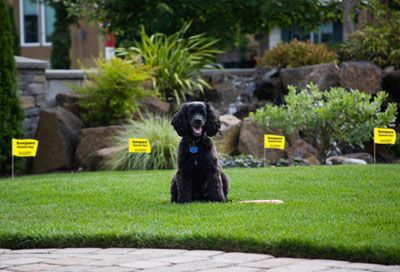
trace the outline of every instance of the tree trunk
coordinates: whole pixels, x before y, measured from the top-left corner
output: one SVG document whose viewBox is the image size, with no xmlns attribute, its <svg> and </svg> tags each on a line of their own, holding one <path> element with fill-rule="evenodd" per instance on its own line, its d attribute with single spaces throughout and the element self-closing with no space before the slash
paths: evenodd
<svg viewBox="0 0 400 272">
<path fill-rule="evenodd" d="M 356 5 L 358 1 L 359 0 L 344 0 L 343 3 L 343 24 L 344 28 L 343 35 L 343 40 L 347 40 L 348 36 L 355 31 L 355 26 L 352 18 L 352 14 L 353 10 Z"/>
</svg>

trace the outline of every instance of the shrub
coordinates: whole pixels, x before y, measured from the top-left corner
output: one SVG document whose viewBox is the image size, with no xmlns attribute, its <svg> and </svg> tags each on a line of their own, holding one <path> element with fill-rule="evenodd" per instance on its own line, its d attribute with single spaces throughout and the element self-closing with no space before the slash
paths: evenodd
<svg viewBox="0 0 400 272">
<path fill-rule="evenodd" d="M 369 60 L 382 67 L 391 66 L 400 67 L 400 13 L 393 10 L 391 17 L 387 19 L 380 15 L 373 24 L 368 25 L 361 31 L 357 31 L 350 35 L 347 41 L 338 47 L 337 51 L 340 61 L 351 60 Z"/>
<path fill-rule="evenodd" d="M 84 121 L 92 126 L 118 124 L 127 119 L 132 118 L 133 114 L 138 111 L 140 104 L 140 99 L 147 96 L 154 95 L 153 91 L 144 89 L 143 84 L 150 79 L 153 70 L 147 66 L 140 63 L 136 63 L 118 58 L 112 58 L 109 62 L 102 59 L 96 60 L 97 71 L 89 73 L 82 87 L 74 87 L 77 92 L 83 95 L 80 105 L 84 111 L 82 115 Z"/>
<path fill-rule="evenodd" d="M 200 69 L 217 67 L 212 64 L 218 51 L 213 48 L 217 41 L 202 34 L 192 36 L 185 38 L 184 36 L 190 25 L 186 25 L 178 32 L 169 36 L 161 33 L 157 33 L 150 36 L 149 37 L 143 27 L 140 32 L 141 40 L 128 49 L 121 48 L 117 49 L 117 55 L 135 59 L 139 53 L 144 63 L 153 67 L 157 68 L 155 75 L 155 81 L 158 91 L 163 95 L 166 100 L 174 100 L 178 105 L 187 100 L 188 96 L 193 96 L 195 91 L 198 90 L 202 92 L 204 88 L 210 88 L 209 84 L 201 78 Z"/>
<path fill-rule="evenodd" d="M 0 55 L 0 140 L 1 144 L 0 153 L 0 176 L 11 172 L 11 146 L 12 138 L 19 138 L 23 136 L 23 133 L 21 125 L 24 118 L 24 113 L 21 107 L 19 98 L 17 92 L 16 68 L 13 51 L 13 34 L 8 11 L 5 5 L 4 1 L 0 1 Z M 21 169 L 21 160 L 16 160 L 16 170 Z"/>
<path fill-rule="evenodd" d="M 303 42 L 296 40 L 294 40 L 289 43 L 280 43 L 274 48 L 266 51 L 265 54 L 258 64 L 259 66 L 272 67 L 297 67 L 316 64 L 332 62 L 336 62 L 336 56 L 335 52 L 330 50 L 326 45 L 322 44 L 317 45 L 309 42 Z"/>
<path fill-rule="evenodd" d="M 297 92 L 294 86 L 290 86 L 288 95 L 285 97 L 287 105 L 278 106 L 272 105 L 268 105 L 258 110 L 250 116 L 255 122 L 265 127 L 283 130 L 286 134 L 291 135 L 298 132 L 304 135 L 307 141 L 317 148 L 320 161 L 324 163 L 326 158 L 326 153 L 330 146 L 333 142 L 342 143 L 348 143 L 362 145 L 364 141 L 371 139 L 374 127 L 381 127 L 392 126 L 396 118 L 397 106 L 393 103 L 389 103 L 385 111 L 381 113 L 381 107 L 383 102 L 387 97 L 387 93 L 379 92 L 371 101 L 371 95 L 354 90 L 347 91 L 343 88 L 339 87 L 335 87 L 325 92 L 320 92 L 317 86 L 310 84 L 307 88 Z"/>
<path fill-rule="evenodd" d="M 170 123 L 170 118 L 160 117 L 156 117 L 151 115 L 138 121 L 130 121 L 125 130 L 121 131 L 118 135 L 113 138 L 114 147 L 116 148 L 116 152 L 105 161 L 105 169 L 120 170 L 128 170 L 129 155 L 130 157 L 130 169 L 171 169 L 176 167 L 176 161 L 177 149 L 179 142 L 179 138 Z M 147 138 L 150 142 L 152 150 L 150 154 L 144 154 L 128 153 L 128 138 Z"/>
<path fill-rule="evenodd" d="M 219 159 L 219 161 L 222 167 L 226 168 L 237 167 L 248 168 L 252 168 L 263 167 L 264 163 L 263 160 L 258 158 L 251 155 L 242 155 L 238 156 L 224 156 Z"/>
</svg>

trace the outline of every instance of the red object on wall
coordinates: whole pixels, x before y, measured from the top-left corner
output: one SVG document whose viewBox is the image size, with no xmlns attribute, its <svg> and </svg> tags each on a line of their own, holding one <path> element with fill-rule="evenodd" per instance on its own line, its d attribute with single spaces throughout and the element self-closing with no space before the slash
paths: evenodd
<svg viewBox="0 0 400 272">
<path fill-rule="evenodd" d="M 115 37 L 114 33 L 109 33 L 107 36 L 107 38 L 105 42 L 105 46 L 108 47 L 115 47 Z"/>
</svg>

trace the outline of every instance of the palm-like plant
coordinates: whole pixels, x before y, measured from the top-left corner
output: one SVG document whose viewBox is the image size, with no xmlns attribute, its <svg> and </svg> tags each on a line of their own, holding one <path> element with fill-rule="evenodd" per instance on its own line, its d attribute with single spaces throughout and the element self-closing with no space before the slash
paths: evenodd
<svg viewBox="0 0 400 272">
<path fill-rule="evenodd" d="M 205 80 L 201 78 L 200 69 L 215 68 L 219 66 L 213 64 L 216 54 L 222 52 L 214 48 L 218 41 L 202 34 L 192 36 L 185 38 L 185 34 L 190 26 L 190 24 L 186 24 L 180 31 L 168 36 L 161 33 L 157 33 L 149 36 L 143 27 L 140 32 L 141 40 L 134 43 L 134 46 L 127 49 L 123 48 L 117 49 L 117 55 L 130 58 L 136 58 L 139 53 L 145 64 L 157 68 L 155 75 L 155 85 L 159 92 L 164 96 L 166 100 L 173 100 L 179 105 L 189 97 L 193 95 L 196 90 L 203 92 L 205 88 L 211 88 Z"/>
</svg>

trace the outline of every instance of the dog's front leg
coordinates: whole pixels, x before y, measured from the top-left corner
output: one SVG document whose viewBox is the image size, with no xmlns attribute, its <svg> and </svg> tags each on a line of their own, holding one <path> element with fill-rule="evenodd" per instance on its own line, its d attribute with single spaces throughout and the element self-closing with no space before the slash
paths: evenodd
<svg viewBox="0 0 400 272">
<path fill-rule="evenodd" d="M 177 184 L 176 182 L 178 194 L 177 201 L 178 203 L 182 203 L 191 202 L 193 197 L 192 186 L 193 181 L 189 176 L 191 175 L 185 175 L 182 173 L 178 173 L 176 177 L 177 177 Z"/>
<path fill-rule="evenodd" d="M 209 189 L 209 200 L 211 201 L 220 202 L 224 202 L 226 201 L 226 197 L 223 191 L 223 186 L 221 176 L 219 172 L 215 171 L 211 171 L 206 175 L 206 179 Z"/>
</svg>

